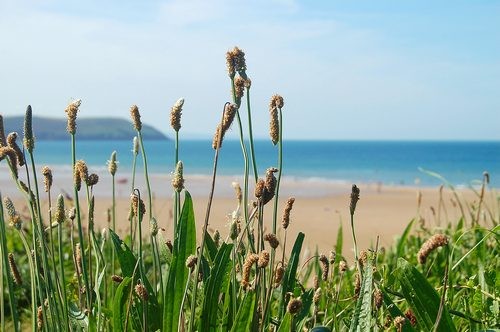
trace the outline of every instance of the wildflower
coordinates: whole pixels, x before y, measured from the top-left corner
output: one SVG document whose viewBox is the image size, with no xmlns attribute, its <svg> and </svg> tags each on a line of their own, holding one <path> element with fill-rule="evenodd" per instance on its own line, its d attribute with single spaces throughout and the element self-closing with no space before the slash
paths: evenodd
<svg viewBox="0 0 500 332">
<path fill-rule="evenodd" d="M 18 165 L 21 166 L 25 165 L 25 158 L 23 153 L 16 141 L 17 139 L 17 132 L 11 132 L 7 137 L 7 146 L 11 147 L 15 152 L 16 157 Z"/>
<path fill-rule="evenodd" d="M 321 294 L 322 294 L 321 288 L 317 288 L 315 291 L 313 298 L 313 302 L 315 305 L 316 306 L 318 305 L 321 298 Z"/>
<path fill-rule="evenodd" d="M 319 288 L 319 279 L 317 275 L 316 274 L 313 278 L 313 289 L 315 290 Z"/>
<path fill-rule="evenodd" d="M 51 188 L 53 182 L 53 178 L 51 169 L 47 166 L 44 166 L 42 169 L 42 174 L 44 178 L 44 184 L 45 192 L 49 192 Z"/>
<path fill-rule="evenodd" d="M 61 194 L 59 194 L 57 200 L 57 208 L 55 214 L 55 219 L 58 224 L 62 224 L 64 222 L 65 218 L 65 217 L 64 196 Z"/>
<path fill-rule="evenodd" d="M 280 110 L 283 104 L 283 99 L 281 96 L 277 95 L 273 95 L 270 102 L 269 106 L 270 118 L 270 136 L 273 144 L 275 145 L 278 143 L 280 134 L 279 130 L 279 126 L 278 107 Z M 279 108 L 278 105 L 282 105 Z"/>
<path fill-rule="evenodd" d="M 263 195 L 263 203 L 264 205 L 268 203 L 274 196 L 277 182 L 276 178 L 274 175 L 274 173 L 278 172 L 278 169 L 274 167 L 271 167 L 266 170 L 265 189 Z"/>
<path fill-rule="evenodd" d="M 75 251 L 76 269 L 77 275 L 79 276 L 81 275 L 83 270 L 82 267 L 82 257 L 81 248 L 79 243 L 77 243 L 75 247 Z"/>
<path fill-rule="evenodd" d="M 34 139 L 32 125 L 32 109 L 30 105 L 28 105 L 25 115 L 24 124 L 24 146 L 26 150 L 30 153 L 32 153 L 34 148 Z"/>
<path fill-rule="evenodd" d="M 259 258 L 259 255 L 255 254 L 250 254 L 246 259 L 243 267 L 241 285 L 245 290 L 250 284 L 249 280 L 250 276 L 251 269 L 254 264 L 258 262 Z"/>
<path fill-rule="evenodd" d="M 329 262 L 327 257 L 323 254 L 321 256 L 320 254 L 319 260 L 322 266 L 322 280 L 325 281 L 328 279 L 329 267 Z"/>
<path fill-rule="evenodd" d="M 175 191 L 179 193 L 184 189 L 183 167 L 183 165 L 182 161 L 178 161 L 172 180 L 172 185 Z"/>
<path fill-rule="evenodd" d="M 98 183 L 99 179 L 99 176 L 97 174 L 93 173 L 88 176 L 87 185 L 90 186 L 94 186 Z"/>
<path fill-rule="evenodd" d="M 10 269 L 14 282 L 19 286 L 23 285 L 22 284 L 22 279 L 15 261 L 14 256 L 12 253 L 9 253 L 8 256 L 8 260 Z"/>
<path fill-rule="evenodd" d="M 132 105 L 130 109 L 130 114 L 132 119 L 133 127 L 134 127 L 136 131 L 141 131 L 142 127 L 142 123 L 140 119 L 141 116 L 140 115 L 137 105 Z"/>
<path fill-rule="evenodd" d="M 329 261 L 332 266 L 335 262 L 336 258 L 336 253 L 334 251 L 330 251 L 329 257 Z"/>
<path fill-rule="evenodd" d="M 226 103 L 224 107 L 224 113 L 222 123 L 218 125 L 214 137 L 212 146 L 214 150 L 222 146 L 223 139 L 227 131 L 231 126 L 237 111 L 238 107 L 236 104 Z"/>
<path fill-rule="evenodd" d="M 255 197 L 259 199 L 263 196 L 265 187 L 265 182 L 263 179 L 259 179 L 256 184 L 255 191 L 254 190 Z"/>
<path fill-rule="evenodd" d="M 266 250 L 262 250 L 259 255 L 258 261 L 257 264 L 259 268 L 266 268 L 269 263 L 270 256 L 268 252 Z"/>
<path fill-rule="evenodd" d="M 11 227 L 15 227 L 16 229 L 20 230 L 22 226 L 22 222 L 20 217 L 16 210 L 13 203 L 9 197 L 4 197 L 4 205 L 7 212 L 7 215 L 9 219 L 9 224 Z"/>
<path fill-rule="evenodd" d="M 361 279 L 359 273 L 356 273 L 355 278 L 354 297 L 357 299 L 360 293 L 361 287 Z"/>
<path fill-rule="evenodd" d="M 282 226 L 285 230 L 288 228 L 290 221 L 290 213 L 293 207 L 294 201 L 295 203 L 295 199 L 294 197 L 290 197 L 287 201 L 284 211 L 282 221 Z"/>
<path fill-rule="evenodd" d="M 67 115 L 67 131 L 73 136 L 76 132 L 76 121 L 77 113 L 81 104 L 81 99 L 78 99 L 68 104 L 70 105 L 66 107 L 65 111 Z"/>
<path fill-rule="evenodd" d="M 448 239 L 445 235 L 441 234 L 435 234 L 424 243 L 421 248 L 417 254 L 417 257 L 420 264 L 425 264 L 427 258 L 430 253 L 437 248 L 448 244 Z"/>
<path fill-rule="evenodd" d="M 341 273 L 342 271 L 342 273 L 346 271 L 347 269 L 347 264 L 345 260 L 341 260 L 339 264 L 339 269 Z"/>
<path fill-rule="evenodd" d="M 405 318 L 402 316 L 397 316 L 394 320 L 394 325 L 396 328 L 398 332 L 402 331 L 403 326 L 405 322 Z"/>
<path fill-rule="evenodd" d="M 142 199 L 140 199 L 138 195 L 132 193 L 131 198 L 133 215 L 137 216 L 141 218 L 145 213 L 146 212 L 144 203 Z"/>
<path fill-rule="evenodd" d="M 171 109 L 170 118 L 170 122 L 173 129 L 177 132 L 180 130 L 181 126 L 181 119 L 182 109 L 184 102 L 184 100 L 185 99 L 181 98 L 176 101 L 176 102 Z"/>
<path fill-rule="evenodd" d="M 409 320 L 411 325 L 414 327 L 415 327 L 417 323 L 417 319 L 415 315 L 411 309 L 407 309 L 405 313 L 405 317 Z"/>
<path fill-rule="evenodd" d="M 37 313 L 37 326 L 39 330 L 42 330 L 43 328 L 43 311 L 42 306 L 38 306 Z"/>
<path fill-rule="evenodd" d="M 148 293 L 144 285 L 140 282 L 135 286 L 135 288 L 134 289 L 137 296 L 144 302 L 148 300 Z"/>
<path fill-rule="evenodd" d="M 79 160 L 75 162 L 74 171 L 74 184 L 78 192 L 81 188 L 81 184 L 83 180 L 86 184 L 88 181 L 88 169 L 86 164 L 83 160 Z"/>
<path fill-rule="evenodd" d="M 357 203 L 359 200 L 360 191 L 358 187 L 354 184 L 352 186 L 352 190 L 350 198 L 350 212 L 351 216 L 353 216 L 356 208 Z"/>
<path fill-rule="evenodd" d="M 239 107 L 241 104 L 241 98 L 242 98 L 244 94 L 245 84 L 245 79 L 239 76 L 234 80 L 234 90 L 236 99 L 236 103 Z"/>
<path fill-rule="evenodd" d="M 109 172 L 113 177 L 116 173 L 117 169 L 117 163 L 116 158 L 117 154 L 116 151 L 113 151 L 110 157 L 110 161 L 109 159 L 107 163 Z"/>
<path fill-rule="evenodd" d="M 270 243 L 271 248 L 275 249 L 279 246 L 279 242 L 275 234 L 269 233 L 264 236 L 264 240 Z"/>
<path fill-rule="evenodd" d="M 378 310 L 381 308 L 383 300 L 383 295 L 380 289 L 376 289 L 374 293 L 374 302 L 376 310 Z"/>
<path fill-rule="evenodd" d="M 247 69 L 246 65 L 245 54 L 242 50 L 235 46 L 234 48 L 226 53 L 226 60 L 228 72 L 230 78 L 234 78 L 237 71 L 240 76 L 246 79 L 246 69 Z"/>
<path fill-rule="evenodd" d="M 291 298 L 288 304 L 287 309 L 288 312 L 293 315 L 299 313 L 302 308 L 302 300 L 299 298 Z"/>
<path fill-rule="evenodd" d="M 112 281 L 116 282 L 117 283 L 121 283 L 123 281 L 123 277 L 122 277 L 118 275 L 112 275 L 112 278 L 111 276 Z"/>
<path fill-rule="evenodd" d="M 275 287 L 276 287 L 280 284 L 282 280 L 284 275 L 285 269 L 282 263 L 279 263 L 276 268 L 275 271 L 275 275 L 274 279 Z"/>
</svg>

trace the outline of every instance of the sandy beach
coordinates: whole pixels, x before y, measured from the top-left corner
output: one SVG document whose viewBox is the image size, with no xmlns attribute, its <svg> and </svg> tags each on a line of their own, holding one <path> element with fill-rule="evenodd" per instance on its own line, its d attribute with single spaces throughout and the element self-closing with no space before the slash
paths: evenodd
<svg viewBox="0 0 500 332">
<path fill-rule="evenodd" d="M 453 206 L 453 193 L 448 189 L 443 189 L 442 194 L 443 207 L 439 208 L 439 188 L 398 187 L 375 184 L 359 184 L 361 194 L 355 216 L 355 228 L 360 249 L 374 247 L 378 235 L 380 239 L 380 246 L 390 246 L 396 236 L 400 235 L 412 218 L 424 218 L 427 227 L 444 225 L 446 220 L 457 222 L 460 210 Z M 288 229 L 288 243 L 293 242 L 298 232 L 306 233 L 305 246 L 312 251 L 326 252 L 335 246 L 338 227 L 342 224 L 344 232 L 344 254 L 348 257 L 352 255 L 352 241 L 350 227 L 349 208 L 350 184 L 323 180 L 307 180 L 284 178 L 280 190 L 278 223 L 281 224 L 282 211 L 288 198 L 292 196 L 296 199 L 291 215 L 291 223 Z M 215 194 L 212 206 L 209 225 L 209 231 L 219 230 L 223 238 L 228 235 L 230 215 L 237 207 L 237 201 L 231 183 L 235 181 L 242 182 L 240 177 L 222 176 L 217 178 Z M 151 181 L 154 194 L 153 203 L 153 213 L 161 228 L 165 229 L 167 239 L 172 237 L 172 201 L 170 181 L 170 175 L 152 175 Z M 206 176 L 188 176 L 185 184 L 193 198 L 198 233 L 200 233 L 204 220 L 210 185 L 210 178 Z M 103 173 L 94 193 L 96 197 L 95 210 L 96 226 L 101 229 L 107 226 L 107 210 L 112 207 L 111 190 L 111 178 Z M 128 228 L 129 195 L 131 184 L 118 176 L 116 186 L 117 206 L 116 210 L 118 233 L 125 234 Z M 17 209 L 27 213 L 26 206 L 24 201 L 10 179 L 2 178 L 0 182 L 3 196 L 13 196 Z M 70 178 L 55 178 L 52 193 L 53 201 L 58 193 L 72 193 Z M 272 226 L 272 204 L 265 205 L 264 225 L 269 231 Z M 471 189 L 462 189 L 458 191 L 460 197 L 470 202 L 478 199 Z M 144 183 L 139 176 L 136 184 L 141 190 L 144 199 L 147 196 Z M 418 213 L 417 208 L 418 191 L 422 196 L 421 205 Z M 253 185 L 249 185 L 249 200 L 253 199 Z M 80 200 L 86 205 L 86 196 L 82 190 Z M 45 198 L 42 210 L 48 212 L 48 203 Z M 493 197 L 489 192 L 485 199 L 492 201 Z M 283 230 L 279 227 L 279 237 L 283 238 Z M 149 226 L 146 221 L 143 226 L 146 231 Z"/>
</svg>

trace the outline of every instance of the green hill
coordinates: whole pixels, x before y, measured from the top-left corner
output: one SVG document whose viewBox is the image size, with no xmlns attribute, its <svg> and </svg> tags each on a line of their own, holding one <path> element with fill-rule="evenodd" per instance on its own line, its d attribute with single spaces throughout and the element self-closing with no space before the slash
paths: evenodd
<svg viewBox="0 0 500 332">
<path fill-rule="evenodd" d="M 136 134 L 131 122 L 120 118 L 77 118 L 77 135 L 78 139 L 89 140 L 131 140 Z M 55 140 L 68 138 L 68 134 L 66 130 L 67 119 L 39 117 L 33 116 L 33 129 L 36 139 L 41 140 Z M 22 136 L 23 130 L 24 116 L 12 116 L 10 117 L 4 117 L 5 134 L 15 131 Z M 151 140 L 158 139 L 168 139 L 165 135 L 156 129 L 143 123 L 142 130 L 143 138 Z"/>
</svg>

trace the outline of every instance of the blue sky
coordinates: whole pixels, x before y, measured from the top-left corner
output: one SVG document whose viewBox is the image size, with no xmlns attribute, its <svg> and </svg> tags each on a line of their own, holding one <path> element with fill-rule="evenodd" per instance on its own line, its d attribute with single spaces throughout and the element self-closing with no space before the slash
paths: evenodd
<svg viewBox="0 0 500 332">
<path fill-rule="evenodd" d="M 213 134 L 222 105 L 229 97 L 230 86 L 225 70 L 225 52 L 237 44 L 247 53 L 248 73 L 252 80 L 252 108 L 256 137 L 267 137 L 269 119 L 267 105 L 271 94 L 279 93 L 285 97 L 284 120 L 284 136 L 290 139 L 434 139 L 455 140 L 500 139 L 500 2 L 496 1 L 226 1 L 181 0 L 167 1 L 64 1 L 52 0 L 26 1 L 0 0 L 0 97 L 3 115 L 21 114 L 29 103 L 36 114 L 46 116 L 64 116 L 64 107 L 73 98 L 83 99 L 80 116 L 128 116 L 129 105 L 138 104 L 144 121 L 169 134 L 169 109 L 180 96 L 185 98 L 181 137 L 209 137 Z"/>
</svg>

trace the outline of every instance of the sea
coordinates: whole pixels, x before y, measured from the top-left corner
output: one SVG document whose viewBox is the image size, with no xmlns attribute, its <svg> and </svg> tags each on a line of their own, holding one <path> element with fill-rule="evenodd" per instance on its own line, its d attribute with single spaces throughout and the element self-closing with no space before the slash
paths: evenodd
<svg viewBox="0 0 500 332">
<path fill-rule="evenodd" d="M 491 187 L 500 188 L 500 141 L 375 141 L 289 140 L 283 142 L 283 176 L 292 179 L 327 181 L 345 183 L 372 183 L 401 186 L 434 186 L 442 184 L 448 184 L 458 187 L 478 186 L 483 178 L 483 172 L 488 172 Z M 111 153 L 116 150 L 119 163 L 119 173 L 130 174 L 132 170 L 132 141 L 80 141 L 76 145 L 77 159 L 83 159 L 93 169 L 104 172 Z M 185 175 L 209 176 L 212 172 L 214 156 L 211 140 L 183 140 L 179 143 L 179 159 L 183 161 Z M 37 141 L 35 148 L 36 163 L 40 166 L 48 165 L 61 171 L 71 172 L 71 145 L 68 141 Z M 149 172 L 156 174 L 171 174 L 174 168 L 174 142 L 170 140 L 144 142 Z M 223 175 L 235 176 L 243 174 L 244 166 L 241 147 L 239 140 L 225 140 L 220 151 L 218 165 L 218 174 Z M 259 177 L 263 175 L 268 167 L 278 167 L 278 148 L 269 140 L 256 140 L 254 144 Z M 137 168 L 140 172 L 142 166 L 142 158 L 137 160 Z M 250 152 L 250 144 L 246 141 L 246 148 Z M 251 163 L 249 173 L 252 174 Z"/>
</svg>

